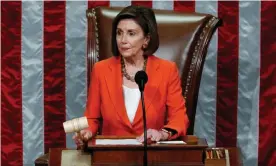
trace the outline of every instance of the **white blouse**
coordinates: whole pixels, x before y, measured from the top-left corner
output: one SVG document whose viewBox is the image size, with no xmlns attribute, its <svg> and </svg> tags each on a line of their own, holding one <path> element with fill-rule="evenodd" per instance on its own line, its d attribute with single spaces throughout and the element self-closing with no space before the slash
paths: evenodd
<svg viewBox="0 0 276 166">
<path fill-rule="evenodd" d="M 124 85 L 123 84 L 123 88 L 124 100 L 126 109 L 128 117 L 131 123 L 133 123 L 134 119 L 139 103 L 141 95 L 139 89 L 137 88 L 129 88 Z"/>
</svg>

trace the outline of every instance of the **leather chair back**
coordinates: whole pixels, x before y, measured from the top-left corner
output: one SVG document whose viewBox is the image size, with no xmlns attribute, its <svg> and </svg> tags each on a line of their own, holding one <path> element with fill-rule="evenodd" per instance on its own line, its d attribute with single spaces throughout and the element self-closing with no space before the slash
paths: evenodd
<svg viewBox="0 0 276 166">
<path fill-rule="evenodd" d="M 199 89 L 202 71 L 209 43 L 214 32 L 221 23 L 220 19 L 208 14 L 192 13 L 178 12 L 174 11 L 160 10 L 154 10 L 156 17 L 160 41 L 160 47 L 154 55 L 177 63 L 182 83 L 183 96 L 186 100 L 187 113 L 190 121 L 190 125 L 186 134 L 193 134 L 194 128 L 194 123 Z M 88 85 L 90 80 L 90 72 L 95 62 L 108 58 L 112 56 L 111 47 L 111 41 L 112 21 L 122 8 L 118 7 L 98 7 L 87 10 L 88 26 L 88 45 L 87 49 L 88 75 Z"/>
</svg>

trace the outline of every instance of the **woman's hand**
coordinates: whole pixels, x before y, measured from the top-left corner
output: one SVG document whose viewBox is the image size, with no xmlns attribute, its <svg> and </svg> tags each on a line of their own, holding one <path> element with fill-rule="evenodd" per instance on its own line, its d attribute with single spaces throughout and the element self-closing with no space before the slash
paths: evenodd
<svg viewBox="0 0 276 166">
<path fill-rule="evenodd" d="M 93 137 L 91 136 L 93 136 L 91 131 L 86 129 L 83 130 L 82 129 L 79 133 L 75 133 L 75 134 L 72 138 L 75 142 L 78 148 L 82 148 L 84 146 L 84 142 L 86 142 L 90 139 Z"/>
<path fill-rule="evenodd" d="M 154 129 L 148 129 L 147 132 L 147 140 L 149 140 L 149 139 L 154 142 L 157 142 L 161 140 L 161 141 L 163 140 L 167 140 L 169 136 L 169 134 L 163 131 L 159 131 Z M 140 135 L 142 136 L 137 137 L 137 140 L 142 143 L 144 142 L 144 134 Z"/>
</svg>

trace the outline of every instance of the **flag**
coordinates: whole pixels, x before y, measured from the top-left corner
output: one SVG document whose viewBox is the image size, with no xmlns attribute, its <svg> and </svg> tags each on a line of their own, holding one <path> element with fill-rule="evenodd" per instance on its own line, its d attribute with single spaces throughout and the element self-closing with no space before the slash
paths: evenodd
<svg viewBox="0 0 276 166">
<path fill-rule="evenodd" d="M 86 9 L 98 6 L 127 6 L 132 4 L 148 6 L 157 9 L 205 13 L 209 13 L 222 19 L 224 25 L 218 29 L 211 40 L 202 75 L 198 100 L 195 125 L 195 135 L 206 139 L 209 146 L 226 147 L 239 147 L 241 151 L 241 158 L 244 166 L 250 166 L 258 165 L 265 166 L 276 166 L 276 56 L 276 2 L 270 1 L 199 1 L 194 1 L 44 1 L 1 1 L 1 165 L 33 165 L 35 159 L 55 147 L 75 147 L 70 134 L 66 135 L 63 130 L 62 123 L 67 120 L 83 116 L 87 93 L 87 64 L 86 60 L 87 26 Z"/>
</svg>

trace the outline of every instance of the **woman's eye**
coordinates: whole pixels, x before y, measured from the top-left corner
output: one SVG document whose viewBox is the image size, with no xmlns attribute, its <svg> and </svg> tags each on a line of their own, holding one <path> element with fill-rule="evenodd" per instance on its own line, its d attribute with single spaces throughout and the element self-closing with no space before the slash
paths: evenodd
<svg viewBox="0 0 276 166">
<path fill-rule="evenodd" d="M 130 36 L 134 36 L 136 34 L 134 32 L 130 32 L 129 34 Z"/>
<path fill-rule="evenodd" d="M 121 35 L 121 33 L 122 32 L 118 31 L 117 30 L 116 35 Z"/>
</svg>

